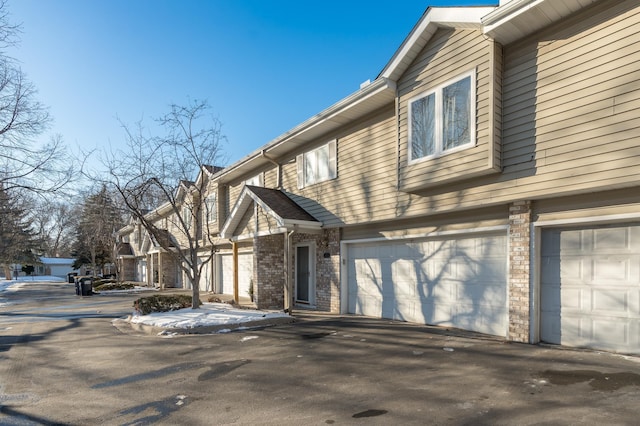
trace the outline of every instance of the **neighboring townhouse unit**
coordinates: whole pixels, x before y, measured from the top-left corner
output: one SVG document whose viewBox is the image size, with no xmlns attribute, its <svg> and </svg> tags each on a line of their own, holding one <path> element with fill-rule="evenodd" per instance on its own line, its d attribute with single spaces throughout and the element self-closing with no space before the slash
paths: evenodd
<svg viewBox="0 0 640 426">
<path fill-rule="evenodd" d="M 640 354 L 640 70 L 640 6 L 636 0 L 512 0 L 493 7 L 429 8 L 375 80 L 234 164 L 210 175 L 210 205 L 216 205 L 213 233 L 215 253 L 202 288 L 238 296 L 252 293 L 259 308 L 307 308 L 455 327 L 500 336 L 518 342 L 545 342 Z"/>
</svg>

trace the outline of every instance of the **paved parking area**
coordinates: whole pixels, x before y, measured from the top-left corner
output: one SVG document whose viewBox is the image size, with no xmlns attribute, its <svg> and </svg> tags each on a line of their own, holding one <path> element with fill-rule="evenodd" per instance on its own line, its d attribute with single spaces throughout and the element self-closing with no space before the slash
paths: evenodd
<svg viewBox="0 0 640 426">
<path fill-rule="evenodd" d="M 0 424 L 17 425 L 54 424 L 99 424 L 118 425 L 177 424 L 200 425 L 237 424 L 291 425 L 484 424 L 637 424 L 637 402 L 640 397 L 640 359 L 601 352 L 569 350 L 509 343 L 483 336 L 397 322 L 359 317 L 299 314 L 297 323 L 225 334 L 180 336 L 169 338 L 120 331 L 111 325 L 111 319 L 129 314 L 135 295 L 104 295 L 82 298 L 74 295 L 71 285 L 35 284 L 6 296 L 21 303 L 0 307 Z"/>
</svg>

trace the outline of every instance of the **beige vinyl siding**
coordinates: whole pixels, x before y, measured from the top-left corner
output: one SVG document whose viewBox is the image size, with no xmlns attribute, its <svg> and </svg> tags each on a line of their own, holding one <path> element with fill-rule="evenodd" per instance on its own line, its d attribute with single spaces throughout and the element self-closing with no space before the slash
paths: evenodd
<svg viewBox="0 0 640 426">
<path fill-rule="evenodd" d="M 251 203 L 251 205 L 244 214 L 242 218 L 238 224 L 234 233 L 234 236 L 244 236 L 251 235 L 256 232 L 255 218 L 254 211 L 254 204 L 256 203 Z"/>
<path fill-rule="evenodd" d="M 609 223 L 616 220 L 620 222 L 627 222 L 634 218 L 640 219 L 640 191 L 617 190 L 609 192 L 606 199 L 595 197 L 591 194 L 585 194 L 537 201 L 533 204 L 534 220 L 538 222 L 543 221 L 569 221 L 577 219 L 588 221 L 600 220 Z"/>
<path fill-rule="evenodd" d="M 235 205 L 242 190 L 244 186 L 244 181 L 235 185 L 231 185 L 227 186 L 227 200 L 225 220 L 228 218 L 231 211 Z"/>
<path fill-rule="evenodd" d="M 263 177 L 264 175 L 264 187 L 267 188 L 272 188 L 274 189 L 278 187 L 278 171 L 277 167 L 274 166 L 273 168 L 265 171 Z"/>
<path fill-rule="evenodd" d="M 298 190 L 295 157 L 304 151 L 291 152 L 289 158 L 280 158 L 284 191 L 326 227 L 343 227 L 348 235 L 355 226 L 354 235 L 372 235 L 385 220 L 398 225 L 422 217 L 427 228 L 437 215 L 462 214 L 470 224 L 479 210 L 524 199 L 539 200 L 634 187 L 640 182 L 640 19 L 640 8 L 632 2 L 605 1 L 568 21 L 501 49 L 474 31 L 438 31 L 399 83 L 398 117 L 395 104 L 391 104 L 366 118 L 310 142 L 306 148 L 310 149 L 337 138 L 337 178 Z M 477 67 L 477 146 L 457 153 L 464 155 L 456 160 L 453 154 L 443 156 L 422 176 L 407 168 L 407 100 L 430 87 L 440 84 L 473 67 Z M 411 194 L 397 189 L 399 172 L 416 179 L 421 177 L 427 186 Z M 489 170 L 490 150 L 503 172 L 466 179 L 471 171 Z M 275 187 L 275 168 L 264 173 L 267 187 Z M 241 189 L 240 185 L 228 188 L 232 207 Z M 437 186 L 428 186 L 430 176 L 452 180 Z M 502 76 L 499 71 L 502 62 L 504 66 Z M 498 68 L 492 76 L 493 63 Z"/>
<path fill-rule="evenodd" d="M 632 2 L 605 2 L 602 6 L 579 16 L 570 24 L 557 27 L 558 33 L 546 32 L 536 39 L 505 49 L 506 70 L 504 84 L 504 164 L 506 173 L 530 175 L 520 181 L 518 185 L 526 188 L 524 194 L 564 193 L 600 187 L 604 189 L 622 185 L 633 185 L 640 173 L 640 145 L 637 140 L 640 129 L 640 75 L 637 71 L 640 61 L 640 11 L 638 7 L 630 9 Z"/>
<path fill-rule="evenodd" d="M 391 104 L 367 121 L 356 125 L 337 135 L 337 178 L 298 189 L 297 184 L 296 163 L 289 163 L 283 166 L 283 186 L 288 195 L 318 220 L 328 227 L 340 225 L 344 223 L 373 220 L 380 215 L 392 211 L 396 196 L 395 188 L 397 171 L 396 154 L 396 132 L 394 110 L 395 105 Z"/>
<path fill-rule="evenodd" d="M 479 174 L 493 173 L 500 168 L 499 134 L 494 127 L 495 119 L 500 113 L 499 98 L 494 95 L 494 88 L 499 85 L 499 77 L 494 70 L 494 66 L 501 63 L 495 58 L 501 56 L 500 48 L 484 38 L 480 32 L 468 30 L 439 30 L 398 83 L 399 100 L 400 174 L 400 189 L 410 191 L 426 188 L 457 180 L 463 180 Z M 421 94 L 465 73 L 475 69 L 476 125 L 475 146 L 463 150 L 408 164 L 409 154 L 409 123 L 408 108 L 410 100 Z"/>
</svg>

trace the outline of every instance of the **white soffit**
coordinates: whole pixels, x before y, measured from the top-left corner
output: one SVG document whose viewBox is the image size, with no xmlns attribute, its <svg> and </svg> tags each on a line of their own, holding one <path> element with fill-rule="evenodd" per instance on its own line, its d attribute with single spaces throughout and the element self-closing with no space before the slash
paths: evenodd
<svg viewBox="0 0 640 426">
<path fill-rule="evenodd" d="M 484 31 L 486 35 L 505 45 L 535 32 L 601 0 L 512 0 L 487 15 L 482 20 Z"/>
<path fill-rule="evenodd" d="M 431 38 L 438 28 L 482 29 L 482 18 L 495 10 L 495 7 L 452 7 L 448 8 L 429 8 L 422 17 L 405 40 L 379 76 L 395 81 L 397 81 L 415 59 Z"/>
</svg>

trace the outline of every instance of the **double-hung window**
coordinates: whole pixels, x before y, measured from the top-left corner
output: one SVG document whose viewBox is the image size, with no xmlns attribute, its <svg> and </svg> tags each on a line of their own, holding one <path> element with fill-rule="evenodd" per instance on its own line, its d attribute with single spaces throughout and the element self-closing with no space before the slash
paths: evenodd
<svg viewBox="0 0 640 426">
<path fill-rule="evenodd" d="M 454 150 L 466 148 L 475 145 L 475 70 L 474 70 L 417 97 L 409 100 L 409 161 L 415 161 L 444 154 Z"/>
<path fill-rule="evenodd" d="M 205 200 L 205 213 L 204 211 L 206 222 L 208 223 L 217 222 L 217 197 L 215 193 L 208 196 Z"/>
<path fill-rule="evenodd" d="M 297 156 L 298 187 L 301 188 L 317 183 L 337 178 L 336 155 L 336 150 L 337 142 L 334 140 L 326 144 L 305 153 Z"/>
<path fill-rule="evenodd" d="M 262 174 L 257 174 L 259 175 L 254 176 L 251 178 L 246 180 L 245 183 L 246 185 L 262 187 Z"/>
<path fill-rule="evenodd" d="M 184 206 L 182 209 L 182 217 L 185 225 L 187 229 L 191 229 L 192 219 L 192 211 L 190 207 Z"/>
</svg>

